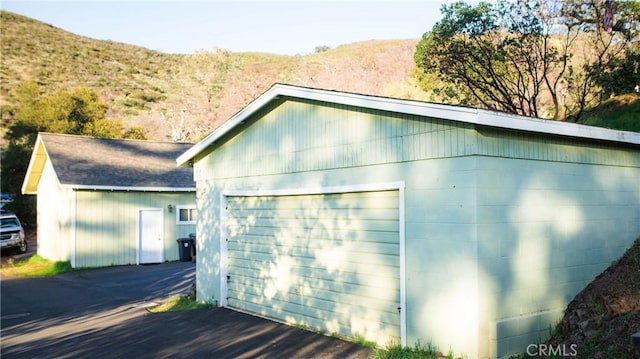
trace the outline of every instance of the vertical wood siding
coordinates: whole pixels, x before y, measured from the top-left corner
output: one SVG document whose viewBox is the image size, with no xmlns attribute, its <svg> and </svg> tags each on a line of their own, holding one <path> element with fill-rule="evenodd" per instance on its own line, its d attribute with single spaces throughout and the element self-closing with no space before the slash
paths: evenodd
<svg viewBox="0 0 640 359">
<path fill-rule="evenodd" d="M 590 164 L 597 164 L 632 167 L 640 167 L 640 157 L 637 151 L 630 151 L 628 147 L 620 145 L 574 139 L 565 137 L 527 133 L 495 128 L 479 127 L 477 141 L 477 154 L 495 157 L 525 159 L 558 162 Z"/>
<path fill-rule="evenodd" d="M 499 129 L 440 119 L 362 109 L 343 105 L 328 104 L 304 100 L 289 100 L 260 111 L 227 139 L 226 143 L 215 148 L 213 156 L 209 156 L 196 163 L 194 170 L 198 179 L 229 178 L 364 166 L 388 163 L 477 155 L 549 161 L 630 166 L 640 166 L 640 156 L 631 154 L 624 146 L 578 140 L 569 138 Z"/>
<path fill-rule="evenodd" d="M 76 247 L 76 259 L 77 267 L 93 267 L 136 264 L 137 260 L 138 232 L 138 210 L 148 208 L 162 208 L 164 215 L 164 258 L 168 261 L 179 260 L 177 238 L 187 237 L 189 233 L 195 232 L 195 224 L 176 225 L 176 212 L 169 213 L 167 209 L 168 205 L 195 205 L 195 193 L 122 192 L 90 191 L 77 191 Z"/>
<path fill-rule="evenodd" d="M 206 166 L 204 178 L 230 178 L 247 176 L 363 166 L 395 162 L 413 161 L 421 159 L 451 157 L 467 155 L 474 153 L 474 132 L 470 125 L 443 120 L 404 115 L 397 115 L 379 111 L 358 111 L 347 106 L 325 105 L 303 101 L 288 101 L 266 113 L 256 124 L 242 130 L 241 135 L 233 137 L 215 152 L 215 159 L 201 161 L 196 167 Z"/>
</svg>

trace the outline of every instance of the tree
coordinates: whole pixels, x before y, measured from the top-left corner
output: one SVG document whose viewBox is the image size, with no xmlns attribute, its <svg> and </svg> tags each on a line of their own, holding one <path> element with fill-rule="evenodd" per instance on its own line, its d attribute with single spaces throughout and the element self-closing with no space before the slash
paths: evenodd
<svg viewBox="0 0 640 359">
<path fill-rule="evenodd" d="M 143 128 L 139 126 L 133 126 L 124 132 L 123 137 L 125 138 L 132 139 L 147 140 L 145 132 Z"/>
<path fill-rule="evenodd" d="M 2 177 L 2 191 L 11 193 L 15 201 L 14 205 L 19 215 L 28 221 L 33 220 L 35 215 L 33 200 L 20 195 L 20 190 L 38 132 L 50 132 L 113 138 L 123 138 L 122 122 L 106 119 L 107 107 L 93 90 L 85 88 L 76 88 L 68 91 L 61 90 L 51 94 L 42 94 L 41 89 L 35 82 L 29 81 L 22 84 L 17 90 L 18 101 L 19 105 L 15 110 L 15 117 L 9 125 L 5 136 L 8 144 L 2 152 L 2 161 L 0 169 Z M 129 136 L 141 136 L 139 129 L 126 134 Z"/>
<path fill-rule="evenodd" d="M 604 27 L 599 24 L 603 17 L 591 16 L 599 10 L 596 0 L 591 7 L 578 0 L 563 2 L 551 0 L 521 0 L 514 2 L 500 0 L 495 3 L 482 2 L 474 6 L 459 2 L 442 6 L 443 19 L 436 24 L 431 31 L 424 34 L 416 49 L 414 57 L 418 68 L 422 70 L 421 77 L 432 79 L 435 75 L 445 84 L 443 89 L 424 86 L 447 100 L 528 116 L 560 118 L 570 114 L 579 115 L 584 108 L 602 99 L 594 95 L 602 92 L 596 76 L 604 71 L 616 71 L 615 64 L 630 46 L 630 42 L 612 40 L 615 35 L 607 35 Z M 598 42 L 597 51 L 582 55 L 580 64 L 572 56 L 588 38 L 595 38 Z M 615 29 L 628 29 L 632 34 L 631 27 L 624 25 L 634 21 L 629 15 L 633 10 L 617 13 Z M 590 31 L 590 36 L 584 36 Z"/>
<path fill-rule="evenodd" d="M 504 0 L 493 4 L 482 2 L 475 6 L 460 2 L 442 6 L 443 19 L 434 26 L 431 32 L 426 32 L 418 45 L 415 55 L 416 64 L 427 73 L 435 73 L 446 83 L 453 84 L 448 89 L 447 97 L 458 97 L 463 102 L 494 110 L 504 111 L 522 115 L 539 117 L 542 111 L 542 93 L 547 92 L 553 104 L 553 117 L 557 117 L 559 110 L 557 83 L 565 70 L 566 55 L 551 45 L 549 30 L 539 14 L 539 3 L 533 2 L 508 3 Z"/>
<path fill-rule="evenodd" d="M 583 63 L 572 69 L 567 77 L 568 95 L 572 97 L 567 109 L 571 119 L 578 120 L 585 109 L 598 104 L 612 95 L 624 93 L 631 93 L 640 82 L 640 74 L 637 69 L 638 59 L 638 44 L 640 25 L 640 1 L 627 1 L 565 0 L 559 5 L 556 17 L 558 25 L 569 35 L 580 39 L 572 49 L 573 53 L 579 54 L 584 59 Z"/>
<path fill-rule="evenodd" d="M 30 81 L 21 85 L 17 92 L 19 105 L 15 112 L 15 119 L 8 132 L 7 137 L 10 143 L 22 143 L 26 141 L 33 144 L 38 132 L 47 132 L 117 138 L 122 137 L 122 125 L 119 121 L 107 120 L 106 116 L 107 106 L 102 102 L 94 91 L 86 88 L 76 88 L 69 91 L 63 90 L 47 95 L 41 95 L 39 87 L 36 83 Z"/>
<path fill-rule="evenodd" d="M 315 47 L 315 53 L 320 53 L 325 52 L 331 50 L 331 47 L 327 45 L 320 45 Z"/>
</svg>

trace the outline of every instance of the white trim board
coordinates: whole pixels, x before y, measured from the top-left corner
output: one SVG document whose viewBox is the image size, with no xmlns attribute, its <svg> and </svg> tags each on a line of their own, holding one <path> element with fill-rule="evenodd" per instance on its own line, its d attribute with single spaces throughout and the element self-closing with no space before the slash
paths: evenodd
<svg viewBox="0 0 640 359">
<path fill-rule="evenodd" d="M 70 188 L 74 190 L 104 191 L 109 191 L 114 192 L 118 191 L 123 192 L 195 192 L 197 188 L 193 187 L 144 187 L 140 186 L 136 187 L 120 186 L 108 186 L 86 185 L 60 184 L 63 187 Z"/>
<path fill-rule="evenodd" d="M 228 266 L 227 257 L 227 243 L 228 239 L 227 222 L 227 197 L 249 197 L 272 196 L 314 195 L 329 194 L 386 191 L 398 191 L 399 231 L 399 250 L 400 292 L 400 334 L 401 345 L 406 346 L 406 273 L 405 264 L 406 260 L 405 251 L 405 181 L 392 182 L 322 187 L 275 189 L 253 190 L 223 190 L 220 194 L 220 297 L 220 305 L 224 307 L 228 306 L 227 297 L 228 290 L 227 285 Z"/>
</svg>

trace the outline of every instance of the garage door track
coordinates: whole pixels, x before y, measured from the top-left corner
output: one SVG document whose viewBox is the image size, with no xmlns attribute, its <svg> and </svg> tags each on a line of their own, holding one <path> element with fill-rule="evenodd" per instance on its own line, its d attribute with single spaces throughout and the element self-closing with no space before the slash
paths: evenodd
<svg viewBox="0 0 640 359">
<path fill-rule="evenodd" d="M 179 262 L 142 266 L 130 266 L 78 271 L 48 278 L 1 278 L 1 338 L 0 355 L 4 358 L 120 358 L 124 357 L 155 358 L 175 357 L 184 358 L 254 358 L 258 357 L 341 358 L 349 357 L 366 358 L 372 350 L 351 343 L 305 331 L 246 314 L 222 308 L 151 314 L 145 308 L 171 295 L 188 293 L 195 277 L 195 264 Z"/>
</svg>

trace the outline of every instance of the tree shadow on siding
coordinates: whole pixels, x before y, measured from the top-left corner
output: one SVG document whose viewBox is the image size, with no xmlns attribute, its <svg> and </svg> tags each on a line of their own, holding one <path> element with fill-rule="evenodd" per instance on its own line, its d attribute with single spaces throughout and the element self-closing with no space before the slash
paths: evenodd
<svg viewBox="0 0 640 359">
<path fill-rule="evenodd" d="M 227 207 L 229 270 L 228 275 L 229 305 L 287 322 L 293 325 L 352 338 L 361 337 L 384 344 L 391 336 L 399 336 L 399 260 L 397 191 L 379 192 L 374 196 L 367 192 L 302 196 L 289 196 L 229 197 Z"/>
</svg>

